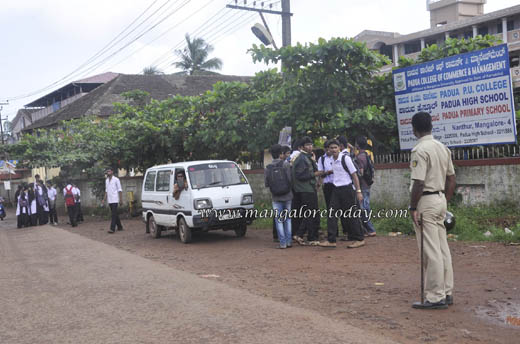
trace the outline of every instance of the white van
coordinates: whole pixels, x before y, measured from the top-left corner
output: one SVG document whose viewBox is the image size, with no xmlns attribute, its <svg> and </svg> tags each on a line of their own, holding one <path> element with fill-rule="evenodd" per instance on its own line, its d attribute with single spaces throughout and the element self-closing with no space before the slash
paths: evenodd
<svg viewBox="0 0 520 344">
<path fill-rule="evenodd" d="M 170 229 L 176 229 L 182 242 L 187 243 L 191 241 L 193 231 L 207 231 L 217 229 L 234 230 L 237 236 L 242 238 L 246 233 L 247 225 L 251 224 L 254 218 L 249 210 L 254 208 L 252 190 L 247 179 L 239 167 L 235 162 L 223 160 L 210 160 L 175 163 L 151 167 L 146 172 L 142 188 L 141 200 L 143 209 L 142 213 L 143 219 L 146 224 L 146 232 L 151 234 L 156 238 L 161 237 L 161 232 Z M 173 194 L 176 183 L 182 190 L 176 200 Z M 186 183 L 181 183 L 182 177 L 186 179 Z"/>
</svg>

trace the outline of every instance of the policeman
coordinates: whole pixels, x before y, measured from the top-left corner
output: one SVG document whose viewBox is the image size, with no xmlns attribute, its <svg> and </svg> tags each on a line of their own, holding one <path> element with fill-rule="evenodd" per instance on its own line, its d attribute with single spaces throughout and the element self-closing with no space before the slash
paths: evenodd
<svg viewBox="0 0 520 344">
<path fill-rule="evenodd" d="M 421 241 L 420 220 L 422 214 L 424 242 L 425 298 L 424 303 L 416 302 L 411 307 L 421 309 L 444 309 L 453 303 L 453 273 L 451 255 L 447 240 L 446 230 L 443 223 L 447 209 L 447 203 L 453 194 L 455 186 L 455 175 L 450 150 L 440 142 L 434 139 L 432 135 L 432 118 L 427 112 L 418 112 L 412 118 L 412 124 L 414 135 L 419 139 L 411 154 L 411 199 L 410 210 L 419 245 Z"/>
</svg>

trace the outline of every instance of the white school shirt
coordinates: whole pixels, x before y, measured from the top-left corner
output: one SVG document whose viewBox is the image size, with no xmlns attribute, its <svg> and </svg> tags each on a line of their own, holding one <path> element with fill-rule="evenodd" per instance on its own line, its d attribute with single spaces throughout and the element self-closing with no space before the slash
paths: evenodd
<svg viewBox="0 0 520 344">
<path fill-rule="evenodd" d="M 105 187 L 106 185 L 107 201 L 109 203 L 118 203 L 119 201 L 119 192 L 122 192 L 122 189 L 121 184 L 119 178 L 112 176 L 111 181 L 108 177 L 106 180 Z"/>
<path fill-rule="evenodd" d="M 325 153 L 323 156 L 318 159 L 318 171 L 324 171 L 326 172 L 332 170 L 333 161 L 333 157 L 331 156 L 327 156 Z M 324 178 L 323 179 L 323 183 L 333 183 L 334 179 L 333 175 L 328 175 Z"/>
<path fill-rule="evenodd" d="M 63 195 L 66 196 L 67 189 L 71 189 L 71 191 L 73 195 L 74 196 L 78 195 L 79 197 L 78 190 L 78 189 L 71 186 L 73 185 L 69 184 L 63 189 Z"/>
<path fill-rule="evenodd" d="M 75 187 L 73 187 L 73 194 L 78 196 L 78 197 L 77 201 L 75 197 L 75 203 L 81 203 L 81 193 L 79 188 Z"/>
<path fill-rule="evenodd" d="M 348 185 L 353 184 L 352 179 L 350 173 L 353 173 L 357 171 L 349 155 L 345 154 L 340 153 L 337 160 L 332 159 L 333 161 L 333 182 L 336 187 L 344 186 Z M 350 172 L 347 172 L 344 168 L 342 163 L 342 159 L 343 155 L 345 155 L 345 162 Z"/>
<path fill-rule="evenodd" d="M 49 189 L 48 187 L 48 194 L 49 200 L 54 201 L 56 199 L 57 193 L 56 189 L 54 187 L 50 187 Z"/>
</svg>

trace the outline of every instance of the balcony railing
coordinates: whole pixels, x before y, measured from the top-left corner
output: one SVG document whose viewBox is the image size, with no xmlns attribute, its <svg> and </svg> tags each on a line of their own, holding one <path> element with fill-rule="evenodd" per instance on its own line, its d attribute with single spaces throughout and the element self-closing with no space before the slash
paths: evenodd
<svg viewBox="0 0 520 344">
<path fill-rule="evenodd" d="M 420 51 L 418 52 L 412 53 L 404 55 L 404 57 L 414 60 L 416 60 L 420 54 L 421 53 Z"/>
<path fill-rule="evenodd" d="M 88 93 L 79 93 L 75 95 L 49 106 L 41 109 L 31 114 L 33 123 L 43 118 L 56 111 L 73 102 L 79 98 L 87 94 Z"/>
</svg>

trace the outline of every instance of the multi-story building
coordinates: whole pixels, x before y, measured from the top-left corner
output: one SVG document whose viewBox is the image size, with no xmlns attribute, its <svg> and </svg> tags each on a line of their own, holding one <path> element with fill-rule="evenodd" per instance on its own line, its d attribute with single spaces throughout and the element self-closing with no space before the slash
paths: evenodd
<svg viewBox="0 0 520 344">
<path fill-rule="evenodd" d="M 430 28 L 425 30 L 403 35 L 395 32 L 387 32 L 364 30 L 353 39 L 367 43 L 369 49 L 376 50 L 387 57 L 392 61 L 390 65 L 383 67 L 382 72 L 390 71 L 394 66 L 398 66 L 398 61 L 401 56 L 415 59 L 423 48 L 433 44 L 440 44 L 448 38 L 466 38 L 489 34 L 497 36 L 502 42 L 507 43 L 509 48 L 511 73 L 515 92 L 520 92 L 520 5 L 511 7 L 485 14 L 483 8 L 487 0 L 427 0 L 427 8 L 430 13 Z"/>
</svg>

